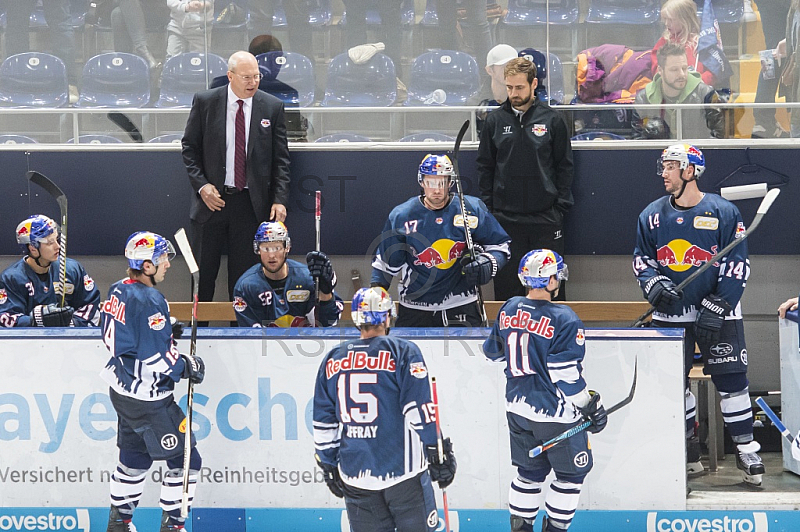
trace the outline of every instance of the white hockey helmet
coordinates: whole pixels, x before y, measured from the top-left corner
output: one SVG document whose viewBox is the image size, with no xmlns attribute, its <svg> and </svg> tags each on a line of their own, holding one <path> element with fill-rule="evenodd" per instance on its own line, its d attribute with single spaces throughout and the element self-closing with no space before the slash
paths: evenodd
<svg viewBox="0 0 800 532">
<path fill-rule="evenodd" d="M 423 159 L 420 165 L 418 173 L 418 182 L 422 185 L 425 176 L 445 176 L 452 177 L 454 174 L 454 170 L 453 165 L 450 159 L 447 155 L 440 155 L 428 154 Z"/>
<path fill-rule="evenodd" d="M 176 252 L 171 242 L 162 236 L 152 232 L 146 231 L 133 233 L 128 239 L 125 248 L 125 257 L 128 259 L 129 267 L 136 270 L 142 270 L 145 261 L 151 261 L 156 267 L 163 262 L 170 261 L 174 259 Z"/>
<path fill-rule="evenodd" d="M 529 252 L 523 257 L 520 263 L 518 271 L 518 276 L 523 286 L 531 288 L 545 288 L 549 283 L 551 276 L 556 276 L 557 281 L 563 281 L 568 280 L 568 268 L 559 254 L 553 251 L 546 249 L 537 249 Z"/>
<path fill-rule="evenodd" d="M 380 325 L 385 323 L 388 315 L 393 320 L 396 316 L 395 306 L 388 292 L 383 287 L 377 287 L 361 288 L 353 296 L 351 308 L 351 318 L 357 328 L 364 324 L 373 325 Z"/>
<path fill-rule="evenodd" d="M 288 251 L 291 246 L 291 240 L 288 234 L 288 230 L 282 222 L 262 222 L 259 226 L 254 236 L 253 245 L 254 253 L 259 255 L 259 247 L 261 243 L 268 242 L 275 242 L 277 241 L 284 242 L 285 249 Z"/>
<path fill-rule="evenodd" d="M 663 162 L 668 161 L 679 161 L 681 172 L 691 164 L 695 167 L 694 176 L 698 180 L 705 170 L 705 160 L 703 154 L 699 149 L 692 145 L 686 144 L 675 144 L 664 149 L 657 163 L 657 171 L 660 176 L 663 172 Z"/>
</svg>

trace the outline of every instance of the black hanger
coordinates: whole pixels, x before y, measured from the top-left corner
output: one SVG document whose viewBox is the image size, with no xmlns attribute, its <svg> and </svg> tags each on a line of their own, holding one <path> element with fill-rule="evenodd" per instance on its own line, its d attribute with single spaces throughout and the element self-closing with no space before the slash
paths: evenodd
<svg viewBox="0 0 800 532">
<path fill-rule="evenodd" d="M 717 190 L 721 189 L 723 184 L 730 179 L 741 174 L 744 176 L 745 183 L 733 183 L 736 185 L 744 185 L 765 182 L 767 183 L 768 188 L 779 188 L 787 184 L 790 180 L 789 176 L 781 172 L 771 169 L 759 164 L 751 162 L 750 153 L 750 148 L 746 147 L 744 151 L 747 163 L 741 165 L 716 184 Z M 776 180 L 779 182 L 770 182 Z"/>
</svg>

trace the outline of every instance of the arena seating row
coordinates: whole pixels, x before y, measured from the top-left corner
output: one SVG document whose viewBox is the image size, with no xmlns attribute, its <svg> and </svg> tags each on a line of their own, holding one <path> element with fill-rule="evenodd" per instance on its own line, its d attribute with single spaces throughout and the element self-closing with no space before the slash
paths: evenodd
<svg viewBox="0 0 800 532">
<path fill-rule="evenodd" d="M 428 143 L 426 142 L 454 142 L 456 137 L 437 132 L 415 133 L 401 138 L 398 142 Z M 344 133 L 321 136 L 313 142 L 322 143 L 373 142 L 370 138 L 361 135 Z M 110 135 L 92 134 L 78 136 L 78 144 L 116 144 L 124 142 L 116 137 Z M 0 134 L 0 145 L 5 144 L 9 145 L 20 144 L 34 144 L 40 142 L 31 136 L 10 134 Z M 149 143 L 173 143 L 180 144 L 183 134 L 179 133 L 159 135 L 147 141 Z M 75 138 L 67 140 L 68 144 L 75 143 Z"/>
</svg>

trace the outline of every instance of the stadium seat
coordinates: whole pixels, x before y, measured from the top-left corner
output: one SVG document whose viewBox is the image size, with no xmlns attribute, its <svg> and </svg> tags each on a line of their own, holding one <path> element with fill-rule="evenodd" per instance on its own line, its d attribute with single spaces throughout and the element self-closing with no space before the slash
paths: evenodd
<svg viewBox="0 0 800 532">
<path fill-rule="evenodd" d="M 412 64 L 406 105 L 466 105 L 473 102 L 477 97 L 480 87 L 479 75 L 477 61 L 470 55 L 459 51 L 438 50 L 424 53 L 417 57 Z M 443 90 L 446 99 L 442 102 L 435 100 L 433 95 L 436 90 Z"/>
<path fill-rule="evenodd" d="M 331 134 L 319 138 L 314 141 L 316 143 L 338 143 L 361 142 L 371 142 L 370 138 L 361 135 L 346 133 L 340 133 L 338 134 Z"/>
<path fill-rule="evenodd" d="M 425 10 L 424 11 L 422 19 L 421 17 L 420 25 L 429 27 L 433 27 L 438 26 L 438 9 L 436 0 L 426 0 Z"/>
<path fill-rule="evenodd" d="M 195 93 L 206 89 L 215 77 L 224 76 L 227 71 L 227 62 L 220 56 L 213 54 L 209 54 L 206 60 L 206 54 L 193 52 L 179 54 L 167 60 L 163 68 L 161 79 L 161 92 L 155 107 L 190 107 Z"/>
<path fill-rule="evenodd" d="M 314 103 L 315 89 L 315 81 L 313 64 L 310 59 L 301 54 L 289 52 L 274 51 L 258 55 L 257 59 L 263 78 L 259 87 L 282 100 L 286 106 L 301 107 L 306 107 Z"/>
<path fill-rule="evenodd" d="M 83 29 L 85 23 L 85 19 L 89 5 L 89 0 L 69 0 L 70 18 L 70 25 L 75 29 Z M 29 22 L 29 30 L 38 31 L 48 29 L 49 27 L 45 17 L 42 5 L 42 0 L 38 0 L 33 9 L 31 12 Z M 0 6 L 0 9 L 5 10 L 4 6 Z M 20 1 L 18 0 L 10 0 L 13 1 Z"/>
<path fill-rule="evenodd" d="M 412 0 L 402 0 L 401 9 L 401 24 L 404 26 L 409 26 L 413 25 L 415 20 L 414 1 Z M 369 25 L 380 25 L 382 21 L 378 9 L 378 2 L 387 0 L 371 0 L 370 5 L 366 12 L 366 23 Z M 341 26 L 345 26 L 347 22 L 346 19 L 346 9 L 343 13 L 339 23 Z"/>
<path fill-rule="evenodd" d="M 318 27 L 330 25 L 332 18 L 332 11 L 331 0 L 307 0 L 309 8 L 309 24 L 314 27 Z"/>
<path fill-rule="evenodd" d="M 117 138 L 108 135 L 92 134 L 85 135 L 80 135 L 78 138 L 78 144 L 110 144 L 123 143 L 123 141 Z M 67 141 L 68 144 L 75 143 L 75 139 L 73 137 Z"/>
<path fill-rule="evenodd" d="M 503 20 L 504 24 L 512 26 L 524 26 L 547 23 L 547 5 L 549 1 L 549 24 L 559 24 L 563 25 L 575 23 L 579 18 L 578 0 L 508 0 L 508 11 Z"/>
<path fill-rule="evenodd" d="M 33 144 L 38 143 L 38 141 L 30 137 L 22 135 L 9 134 L 0 135 L 0 144 L 12 145 L 17 144 Z"/>
<path fill-rule="evenodd" d="M 419 133 L 408 135 L 400 139 L 400 142 L 412 142 L 416 143 L 439 142 L 455 142 L 455 137 L 440 133 L 434 132 L 426 132 L 424 133 Z"/>
<path fill-rule="evenodd" d="M 649 25 L 658 23 L 660 14 L 660 0 L 592 0 L 585 21 L 589 24 L 613 24 L 636 25 Z"/>
<path fill-rule="evenodd" d="M 151 139 L 146 142 L 150 143 L 168 143 L 181 144 L 183 133 L 174 133 L 170 134 L 165 134 Z"/>
<path fill-rule="evenodd" d="M 61 107 L 68 104 L 68 85 L 66 68 L 61 59 L 49 54 L 37 52 L 27 52 L 8 57 L 0 66 L 0 106 L 7 107 Z"/>
<path fill-rule="evenodd" d="M 89 59 L 84 66 L 78 107 L 144 107 L 150 99 L 150 86 L 149 69 L 145 60 L 138 55 L 118 52 L 100 54 Z"/>
<path fill-rule="evenodd" d="M 346 52 L 336 56 L 329 65 L 326 91 L 323 106 L 366 106 L 383 107 L 392 105 L 396 101 L 397 91 L 397 83 L 394 62 L 387 56 L 380 53 L 376 54 L 366 63 L 358 65 L 350 61 Z"/>
<path fill-rule="evenodd" d="M 563 67 L 561 62 L 556 54 L 550 53 L 544 80 L 539 79 L 539 85 L 545 89 L 541 93 L 539 87 L 537 87 L 537 93 L 542 101 L 548 101 L 552 104 L 564 103 L 564 90 Z M 537 78 L 541 78 L 538 74 L 541 70 L 542 66 L 539 62 L 543 62 L 544 56 L 542 53 L 541 58 L 524 56 L 535 63 L 537 67 Z"/>
<path fill-rule="evenodd" d="M 616 134 L 607 132 L 599 131 L 592 131 L 579 134 L 572 137 L 571 140 L 627 140 L 623 136 Z"/>
</svg>

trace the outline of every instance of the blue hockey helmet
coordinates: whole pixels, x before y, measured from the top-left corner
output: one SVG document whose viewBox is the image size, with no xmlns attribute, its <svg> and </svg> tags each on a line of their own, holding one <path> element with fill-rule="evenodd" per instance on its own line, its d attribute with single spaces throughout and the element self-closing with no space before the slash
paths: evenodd
<svg viewBox="0 0 800 532">
<path fill-rule="evenodd" d="M 385 323 L 387 316 L 391 316 L 393 320 L 396 316 L 395 306 L 388 292 L 382 287 L 360 288 L 354 295 L 352 300 L 351 313 L 352 320 L 357 328 L 364 324 L 373 325 L 380 325 Z"/>
<path fill-rule="evenodd" d="M 681 172 L 691 164 L 695 167 L 694 177 L 699 179 L 705 169 L 705 160 L 703 154 L 699 149 L 692 145 L 686 144 L 675 144 L 664 149 L 657 163 L 657 169 L 658 175 L 662 175 L 663 171 L 663 161 L 679 161 Z"/>
<path fill-rule="evenodd" d="M 288 252 L 291 246 L 291 240 L 288 234 L 288 230 L 282 222 L 262 222 L 259 226 L 255 234 L 253 244 L 254 253 L 259 255 L 259 247 L 261 243 L 268 242 L 275 242 L 277 241 L 284 242 L 285 248 Z"/>
<path fill-rule="evenodd" d="M 454 172 L 453 166 L 451 161 L 447 155 L 440 155 L 428 154 L 423 159 L 420 165 L 418 175 L 418 181 L 421 186 L 425 177 L 426 176 L 453 176 Z"/>
<path fill-rule="evenodd" d="M 28 251 L 28 244 L 33 245 L 37 250 L 39 247 L 39 243 L 54 233 L 58 235 L 59 229 L 58 224 L 49 217 L 42 215 L 33 215 L 20 223 L 16 229 L 16 238 L 17 242 L 26 254 Z"/>
<path fill-rule="evenodd" d="M 151 261 L 156 267 L 164 262 L 173 260 L 176 254 L 175 249 L 170 241 L 155 233 L 147 231 L 142 231 L 132 234 L 128 239 L 125 248 L 125 257 L 128 259 L 129 267 L 136 270 L 142 270 L 145 261 Z"/>
<path fill-rule="evenodd" d="M 520 263 L 518 271 L 518 277 L 523 285 L 532 288 L 545 288 L 548 284 L 551 276 L 555 275 L 558 281 L 568 280 L 568 268 L 559 254 L 553 251 L 546 249 L 537 249 L 529 252 L 523 257 Z"/>
</svg>

